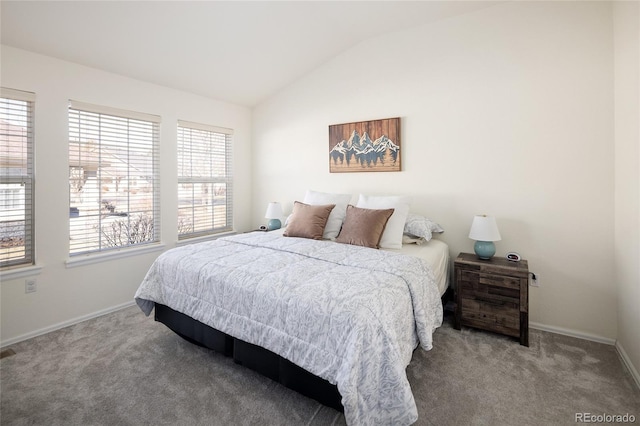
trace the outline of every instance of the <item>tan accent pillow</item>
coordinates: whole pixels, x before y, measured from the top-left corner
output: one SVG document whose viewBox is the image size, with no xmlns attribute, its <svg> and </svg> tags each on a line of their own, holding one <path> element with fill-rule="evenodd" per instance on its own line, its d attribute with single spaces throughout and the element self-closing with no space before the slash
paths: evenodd
<svg viewBox="0 0 640 426">
<path fill-rule="evenodd" d="M 324 230 L 329 216 L 336 204 L 322 205 L 310 205 L 295 201 L 292 215 L 283 234 L 286 237 L 299 237 L 319 240 L 322 239 Z"/>
<path fill-rule="evenodd" d="M 388 220 L 394 212 L 394 208 L 386 209 L 372 209 L 360 208 L 349 205 L 346 211 L 346 217 L 339 235 L 336 240 L 336 242 L 362 246 L 373 248 L 379 248 L 380 241 Z"/>
</svg>

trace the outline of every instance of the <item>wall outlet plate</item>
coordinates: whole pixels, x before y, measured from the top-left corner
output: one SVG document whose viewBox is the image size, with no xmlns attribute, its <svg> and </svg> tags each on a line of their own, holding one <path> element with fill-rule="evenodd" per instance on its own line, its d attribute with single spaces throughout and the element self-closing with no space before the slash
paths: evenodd
<svg viewBox="0 0 640 426">
<path fill-rule="evenodd" d="M 37 282 L 35 278 L 30 278 L 25 280 L 25 293 L 32 293 L 37 291 Z"/>
</svg>

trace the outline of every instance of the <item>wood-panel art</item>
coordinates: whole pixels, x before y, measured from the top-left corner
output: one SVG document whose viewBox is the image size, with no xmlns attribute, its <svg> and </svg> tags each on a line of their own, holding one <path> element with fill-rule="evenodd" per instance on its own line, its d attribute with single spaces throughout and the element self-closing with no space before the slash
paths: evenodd
<svg viewBox="0 0 640 426">
<path fill-rule="evenodd" d="M 329 156 L 331 173 L 353 172 L 401 171 L 401 164 L 400 118 L 389 118 L 386 119 L 329 125 Z"/>
</svg>

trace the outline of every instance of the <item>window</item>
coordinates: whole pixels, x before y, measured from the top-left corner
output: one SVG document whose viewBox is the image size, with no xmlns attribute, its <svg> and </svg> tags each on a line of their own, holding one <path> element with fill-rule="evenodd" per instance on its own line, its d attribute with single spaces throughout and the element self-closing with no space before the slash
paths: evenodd
<svg viewBox="0 0 640 426">
<path fill-rule="evenodd" d="M 69 114 L 69 187 L 70 207 L 69 211 L 70 255 L 98 252 L 151 243 L 159 241 L 159 187 L 158 171 L 159 117 L 151 115 L 120 110 L 70 101 Z"/>
<path fill-rule="evenodd" d="M 34 141 L 33 130 L 33 105 L 36 97 L 33 93 L 4 88 L 0 88 L 0 97 L 0 267 L 4 268 L 19 265 L 32 265 L 34 261 L 34 181 L 33 158 Z"/>
<path fill-rule="evenodd" d="M 231 148 L 233 130 L 180 121 L 178 121 L 178 238 L 183 239 L 229 231 L 233 229 L 232 217 L 233 217 L 232 165 Z"/>
</svg>

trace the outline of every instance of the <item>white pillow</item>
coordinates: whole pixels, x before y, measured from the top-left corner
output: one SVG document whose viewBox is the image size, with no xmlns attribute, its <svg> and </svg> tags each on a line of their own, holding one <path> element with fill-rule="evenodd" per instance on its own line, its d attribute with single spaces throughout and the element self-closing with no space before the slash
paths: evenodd
<svg viewBox="0 0 640 426">
<path fill-rule="evenodd" d="M 319 205 L 336 204 L 328 219 L 323 234 L 323 238 L 334 240 L 338 235 L 342 226 L 342 224 L 346 216 L 346 210 L 351 198 L 351 194 L 336 194 L 320 192 L 308 190 L 305 195 L 303 203 L 311 205 Z"/>
<path fill-rule="evenodd" d="M 404 227 L 409 211 L 411 201 L 411 197 L 403 196 L 368 196 L 360 194 L 356 207 L 374 209 L 380 209 L 395 208 L 394 212 L 388 221 L 379 244 L 380 248 L 385 248 L 398 249 L 402 248 L 402 243 Z"/>
</svg>

